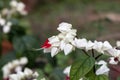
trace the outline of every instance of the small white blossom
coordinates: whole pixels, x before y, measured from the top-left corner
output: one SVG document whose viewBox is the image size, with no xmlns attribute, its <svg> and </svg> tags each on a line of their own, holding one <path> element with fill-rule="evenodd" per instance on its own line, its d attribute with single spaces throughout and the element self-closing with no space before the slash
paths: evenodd
<svg viewBox="0 0 120 80">
<path fill-rule="evenodd" d="M 85 49 L 87 45 L 87 40 L 85 38 L 81 39 L 79 39 L 75 38 L 75 43 L 76 47 L 81 49 Z"/>
<path fill-rule="evenodd" d="M 102 50 L 103 46 L 103 43 L 102 42 L 94 41 L 94 44 L 93 49 L 97 51 L 97 52 L 104 53 L 103 48 Z"/>
<path fill-rule="evenodd" d="M 62 23 L 58 25 L 60 26 L 56 29 L 62 33 L 67 33 L 71 30 L 72 26 L 71 24 L 65 22 L 62 22 Z"/>
<path fill-rule="evenodd" d="M 117 41 L 116 43 L 117 47 L 120 47 L 120 41 Z"/>
<path fill-rule="evenodd" d="M 113 64 L 114 65 L 118 64 L 118 60 L 115 60 L 115 57 L 110 57 L 109 62 L 109 64 Z M 117 59 L 117 58 L 116 57 L 116 59 Z"/>
<path fill-rule="evenodd" d="M 71 66 L 69 66 L 65 68 L 63 72 L 65 75 L 70 76 L 70 72 Z"/>
<path fill-rule="evenodd" d="M 100 65 L 101 65 L 99 69 L 96 70 L 96 75 L 109 74 L 107 73 L 111 70 L 107 67 L 107 63 L 104 61 L 102 60 L 100 61 L 95 64 Z"/>
<path fill-rule="evenodd" d="M 6 22 L 8 23 L 4 25 L 3 28 L 3 32 L 5 33 L 9 33 L 10 32 L 12 23 L 10 22 Z"/>
</svg>

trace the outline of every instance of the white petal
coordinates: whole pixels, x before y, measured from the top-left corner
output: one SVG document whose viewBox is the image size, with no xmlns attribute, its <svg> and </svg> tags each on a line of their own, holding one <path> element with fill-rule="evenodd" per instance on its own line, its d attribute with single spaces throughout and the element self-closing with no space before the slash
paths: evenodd
<svg viewBox="0 0 120 80">
<path fill-rule="evenodd" d="M 28 62 L 28 61 L 27 57 L 22 57 L 20 60 L 20 64 L 23 65 L 27 64 Z"/>
<path fill-rule="evenodd" d="M 106 65 L 102 65 L 96 72 L 96 75 L 101 75 L 106 73 L 110 71 L 110 70 Z"/>
<path fill-rule="evenodd" d="M 4 26 L 6 21 L 5 20 L 5 19 L 0 18 L 0 25 Z"/>
<path fill-rule="evenodd" d="M 22 71 L 22 67 L 21 66 L 17 66 L 15 69 L 15 72 L 18 72 Z"/>
<path fill-rule="evenodd" d="M 116 64 L 114 65 L 118 64 L 118 61 L 115 61 L 113 56 L 112 58 L 111 56 L 109 63 L 112 64 Z"/>
<path fill-rule="evenodd" d="M 25 4 L 21 2 L 20 1 L 17 5 L 17 10 L 20 12 L 24 10 L 25 8 Z"/>
<path fill-rule="evenodd" d="M 86 46 L 86 51 L 93 49 L 94 43 L 92 41 L 88 41 L 87 45 Z"/>
<path fill-rule="evenodd" d="M 116 43 L 117 47 L 120 47 L 120 41 L 117 41 Z"/>
<path fill-rule="evenodd" d="M 9 76 L 10 80 L 19 80 L 17 74 L 13 74 Z"/>
<path fill-rule="evenodd" d="M 102 60 L 97 63 L 97 64 L 102 66 L 98 69 L 97 68 L 96 75 L 101 75 L 109 72 L 110 69 L 107 67 L 107 63 L 104 61 Z"/>
<path fill-rule="evenodd" d="M 59 49 L 55 47 L 54 46 L 51 50 L 51 56 L 54 57 L 59 51 Z"/>
<path fill-rule="evenodd" d="M 63 72 L 65 74 L 68 76 L 70 75 L 70 72 L 71 66 L 69 66 L 65 68 Z"/>
<path fill-rule="evenodd" d="M 10 26 L 4 26 L 3 29 L 4 34 L 5 33 L 9 33 L 11 28 Z"/>
<path fill-rule="evenodd" d="M 62 42 L 61 40 L 60 49 L 63 50 L 66 44 L 63 40 Z"/>
<path fill-rule="evenodd" d="M 107 51 L 110 55 L 114 57 L 118 57 L 120 54 L 120 50 L 118 50 L 114 48 L 108 50 Z"/>
<path fill-rule="evenodd" d="M 27 68 L 25 68 L 24 73 L 26 76 L 32 75 L 33 71 L 31 69 Z"/>
<path fill-rule="evenodd" d="M 96 64 L 101 65 L 107 65 L 107 63 L 105 61 L 101 60 Z"/>
<path fill-rule="evenodd" d="M 19 80 L 20 80 L 24 79 L 25 75 L 23 72 L 20 71 L 18 72 L 17 73 Z"/>
<path fill-rule="evenodd" d="M 76 47 L 81 49 L 85 49 L 87 45 L 87 40 L 83 38 L 84 39 L 77 39 L 76 37 L 75 41 Z"/>
<path fill-rule="evenodd" d="M 103 50 L 107 50 L 112 49 L 112 47 L 108 41 L 105 41 L 103 44 Z"/>
<path fill-rule="evenodd" d="M 39 76 L 38 72 L 34 72 L 33 75 L 33 77 L 37 78 Z"/>
<path fill-rule="evenodd" d="M 58 37 L 57 36 L 53 36 L 48 39 L 51 45 L 52 44 L 60 41 Z"/>
<path fill-rule="evenodd" d="M 68 23 L 62 22 L 63 23 L 59 24 L 59 28 L 58 26 L 57 30 L 63 33 L 65 33 L 71 30 L 72 26 L 72 25 Z"/>
<path fill-rule="evenodd" d="M 21 65 L 20 64 L 19 60 L 16 60 L 12 61 L 13 68 L 14 67 Z"/>
<path fill-rule="evenodd" d="M 42 51 L 45 53 L 47 53 L 51 52 L 51 48 L 46 48 Z"/>
<path fill-rule="evenodd" d="M 68 55 L 71 51 L 72 53 L 73 47 L 71 44 L 66 44 L 64 48 L 64 51 L 65 55 Z"/>
<path fill-rule="evenodd" d="M 95 41 L 94 44 L 93 49 L 101 53 L 104 53 L 102 47 L 103 47 L 103 43 L 101 42 L 99 42 Z"/>
<path fill-rule="evenodd" d="M 66 35 L 66 34 L 61 33 L 59 34 L 58 35 L 59 40 L 60 39 L 64 39 Z"/>
<path fill-rule="evenodd" d="M 11 8 L 12 7 L 16 7 L 18 3 L 16 0 L 12 0 L 10 3 Z"/>
</svg>

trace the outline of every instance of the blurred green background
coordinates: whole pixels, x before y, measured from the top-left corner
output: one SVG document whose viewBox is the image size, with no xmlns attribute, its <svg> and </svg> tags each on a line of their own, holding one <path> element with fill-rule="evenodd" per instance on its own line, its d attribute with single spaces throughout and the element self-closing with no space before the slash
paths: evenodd
<svg viewBox="0 0 120 80">
<path fill-rule="evenodd" d="M 10 60 L 21 57 L 23 55 L 28 57 L 31 62 L 27 65 L 30 67 L 39 69 L 43 71 L 45 76 L 49 76 L 49 80 L 62 80 L 64 76 L 63 77 L 62 71 L 64 68 L 72 63 L 74 58 L 77 57 L 79 58 L 79 56 L 75 54 L 71 54 L 67 56 L 64 56 L 64 54 L 58 54 L 55 58 L 51 58 L 49 54 L 45 54 L 44 55 L 42 51 L 35 52 L 30 50 L 30 49 L 35 48 L 39 48 L 47 38 L 57 34 L 58 33 L 57 28 L 59 23 L 63 22 L 67 22 L 72 24 L 74 29 L 75 27 L 78 31 L 78 34 L 80 38 L 85 38 L 93 40 L 97 39 L 98 40 L 102 40 L 102 41 L 106 40 L 110 41 L 113 45 L 115 45 L 115 41 L 120 40 L 120 0 L 20 0 L 22 1 L 27 5 L 26 9 L 29 13 L 27 16 L 22 19 L 20 23 L 23 25 L 29 26 L 28 33 L 30 35 L 27 35 L 20 37 L 15 38 L 13 42 L 14 48 L 14 49 L 10 54 L 4 55 L 1 57 L 1 61 L 0 62 L 3 61 L 3 63 L 0 63 L 1 67 Z M 6 8 L 9 1 L 10 0 L 0 0 L 0 8 L 6 6 Z M 60 74 L 56 72 L 60 71 Z M 24 45 L 21 44 L 23 41 Z M 6 58 L 8 58 L 9 57 L 8 61 Z M 55 75 L 58 74 L 58 76 Z"/>
</svg>

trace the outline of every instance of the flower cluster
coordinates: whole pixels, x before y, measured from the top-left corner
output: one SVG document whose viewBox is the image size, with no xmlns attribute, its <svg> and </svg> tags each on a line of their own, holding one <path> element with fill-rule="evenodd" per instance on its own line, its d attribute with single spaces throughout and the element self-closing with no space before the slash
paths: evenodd
<svg viewBox="0 0 120 80">
<path fill-rule="evenodd" d="M 28 59 L 26 57 L 22 57 L 22 58 L 18 60 L 19 59 L 16 60 L 12 60 L 14 61 L 10 62 L 3 66 L 2 70 L 3 72 L 3 76 L 4 80 L 7 80 L 8 79 L 10 74 L 15 73 L 19 71 L 22 71 L 22 69 L 24 66 L 25 65 L 28 63 Z"/>
<path fill-rule="evenodd" d="M 38 73 L 36 72 L 34 72 L 28 68 L 25 68 L 24 72 L 23 70 L 24 66 L 28 63 L 28 59 L 26 57 L 22 57 L 22 58 L 14 60 L 11 62 L 10 62 L 3 66 L 2 70 L 3 72 L 3 80 L 30 80 L 28 79 L 33 80 L 34 80 L 38 77 Z"/>
<path fill-rule="evenodd" d="M 76 29 L 72 29 L 72 25 L 68 23 L 63 23 L 65 22 L 61 23 L 57 29 L 57 30 L 61 32 L 62 33 L 57 34 L 59 35 L 53 36 L 49 38 L 48 39 L 44 44 L 42 47 L 43 48 L 45 53 L 47 52 L 51 52 L 51 55 L 52 57 L 56 55 L 58 52 L 63 51 L 64 51 L 65 55 L 69 54 L 71 51 L 75 49 L 75 45 L 74 47 L 73 42 L 75 38 L 77 30 Z"/>
<path fill-rule="evenodd" d="M 18 2 L 15 0 L 11 0 L 9 6 L 10 4 L 10 8 L 5 8 L 1 10 L 0 17 L 0 28 L 1 26 L 3 30 L 1 30 L 5 33 L 9 33 L 12 25 L 12 22 L 10 21 L 14 14 L 19 13 L 21 15 L 27 15 L 27 11 L 25 9 L 25 4 L 22 2 Z"/>
<path fill-rule="evenodd" d="M 30 69 L 28 68 L 24 68 L 26 69 L 22 72 L 22 71 L 17 72 L 16 74 L 12 74 L 9 76 L 10 80 L 37 80 L 37 77 L 40 75 L 36 72 L 34 72 Z"/>
<path fill-rule="evenodd" d="M 111 56 L 115 57 L 117 53 L 118 54 L 119 54 L 119 50 L 118 50 L 111 46 L 111 44 L 107 41 L 102 42 L 100 41 L 96 41 L 96 40 L 93 42 L 84 38 L 81 39 L 76 37 L 76 33 L 77 31 L 76 29 L 72 29 L 72 25 L 68 23 L 62 22 L 64 23 L 59 24 L 59 27 L 56 29 L 62 33 L 59 33 L 58 35 L 50 37 L 51 38 L 48 38 L 42 47 L 44 49 L 44 53 L 51 52 L 51 55 L 52 57 L 59 53 L 59 52 L 63 50 L 65 54 L 66 55 L 70 53 L 70 51 L 71 53 L 73 49 L 74 51 L 76 47 L 77 48 L 87 51 L 91 50 L 95 50 L 100 53 L 104 54 L 106 52 Z M 115 55 L 111 55 L 113 54 L 113 51 Z"/>
<path fill-rule="evenodd" d="M 61 32 L 58 35 L 50 37 L 51 38 L 48 38 L 42 47 L 43 50 L 44 48 L 44 53 L 50 52 L 52 57 L 53 57 L 61 51 L 64 51 L 65 55 L 67 55 L 74 50 L 76 49 L 74 48 L 82 49 L 85 53 L 91 50 L 92 51 L 94 52 L 94 50 L 101 54 L 102 55 L 108 55 L 110 56 L 109 63 L 110 64 L 118 64 L 118 63 L 120 60 L 120 50 L 115 47 L 111 47 L 113 46 L 107 41 L 103 41 L 105 42 L 95 40 L 95 41 L 88 40 L 84 38 L 78 38 L 76 32 L 77 34 L 77 30 L 72 28 L 72 25 L 68 23 L 62 22 L 64 23 L 59 24 L 58 28 L 56 29 Z M 110 70 L 107 66 L 107 62 L 106 62 L 102 60 L 99 60 L 101 61 L 95 63 L 95 65 L 101 66 L 95 71 L 96 75 L 108 74 L 109 70 Z M 69 67 L 65 69 L 64 72 L 67 75 L 66 80 L 69 80 L 69 77 L 70 67 Z M 119 47 L 120 47 L 120 43 L 118 40 L 117 45 Z M 88 55 L 89 57 L 89 54 Z"/>
</svg>

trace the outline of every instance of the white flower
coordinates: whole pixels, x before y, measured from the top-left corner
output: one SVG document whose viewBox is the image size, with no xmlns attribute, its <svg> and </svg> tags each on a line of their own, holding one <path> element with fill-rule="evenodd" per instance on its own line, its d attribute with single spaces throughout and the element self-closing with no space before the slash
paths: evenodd
<svg viewBox="0 0 120 80">
<path fill-rule="evenodd" d="M 99 69 L 96 70 L 96 75 L 109 74 L 107 73 L 111 70 L 107 67 L 107 63 L 104 61 L 102 60 L 97 63 L 95 64 L 100 65 L 101 65 Z"/>
<path fill-rule="evenodd" d="M 56 29 L 62 33 L 66 33 L 70 31 L 72 27 L 72 25 L 68 23 L 64 22 L 63 21 L 60 25 L 59 23 L 59 27 Z"/>
<path fill-rule="evenodd" d="M 114 57 L 110 57 L 109 62 L 109 64 L 114 64 L 114 65 L 118 64 L 118 60 L 116 56 L 116 58 Z"/>
<path fill-rule="evenodd" d="M 21 80 L 17 78 L 19 77 L 15 74 L 13 74 L 9 76 L 10 80 Z"/>
<path fill-rule="evenodd" d="M 21 66 L 17 66 L 15 69 L 15 73 L 16 72 L 22 71 L 22 67 Z"/>
<path fill-rule="evenodd" d="M 92 41 L 88 41 L 88 42 L 86 46 L 86 51 L 91 50 L 93 49 L 94 43 Z"/>
<path fill-rule="evenodd" d="M 33 72 L 31 69 L 27 68 L 25 68 L 23 72 L 21 71 L 18 72 L 14 74 L 10 74 L 9 77 L 10 80 L 22 80 L 27 79 L 34 80 L 38 80 L 36 78 L 40 75 L 36 72 Z"/>
<path fill-rule="evenodd" d="M 68 55 L 71 51 L 72 53 L 73 48 L 74 49 L 73 45 L 70 44 L 66 44 L 64 47 L 64 51 L 65 55 Z"/>
<path fill-rule="evenodd" d="M 72 30 L 72 25 L 68 23 L 64 23 L 64 22 L 58 25 L 60 26 L 57 28 L 61 33 L 60 32 L 57 36 L 53 36 L 49 38 L 48 39 L 44 44 L 42 47 L 43 48 L 45 53 L 50 52 L 51 52 L 51 55 L 52 57 L 56 55 L 58 52 L 63 51 L 64 51 L 65 55 L 67 55 L 75 49 L 75 46 L 73 44 L 76 34 L 77 30 L 73 29 Z"/>
<path fill-rule="evenodd" d="M 9 33 L 11 28 L 12 23 L 10 22 L 6 22 L 8 23 L 4 25 L 3 28 L 3 32 L 5 33 Z"/>
<path fill-rule="evenodd" d="M 87 40 L 85 38 L 81 39 L 79 39 L 75 38 L 74 43 L 75 41 L 75 45 L 77 48 L 84 49 L 85 49 L 87 45 Z"/>
<path fill-rule="evenodd" d="M 51 50 L 51 56 L 54 57 L 59 51 L 60 50 L 56 47 L 53 47 Z"/>
<path fill-rule="evenodd" d="M 103 50 L 107 50 L 112 49 L 112 47 L 108 41 L 105 41 L 103 44 L 103 48 L 102 46 Z"/>
<path fill-rule="evenodd" d="M 114 48 L 106 51 L 110 54 L 109 55 L 113 57 L 110 57 L 109 61 L 110 64 L 117 64 L 120 60 L 120 50 L 118 50 Z"/>
<path fill-rule="evenodd" d="M 6 20 L 2 18 L 0 18 L 0 26 L 4 26 L 6 22 Z"/>
<path fill-rule="evenodd" d="M 22 15 L 27 15 L 27 11 L 25 9 L 25 4 L 22 2 L 17 2 L 16 0 L 12 0 L 10 3 L 10 5 L 13 9 L 14 10 L 18 12 Z"/>
<path fill-rule="evenodd" d="M 12 7 L 16 7 L 18 2 L 15 0 L 11 0 L 10 5 Z"/>
<path fill-rule="evenodd" d="M 63 72 L 65 75 L 69 76 L 70 74 L 70 72 L 71 66 L 69 66 L 65 68 Z"/>
<path fill-rule="evenodd" d="M 103 48 L 103 43 L 102 42 L 94 41 L 94 44 L 93 49 L 97 51 L 97 52 L 104 53 Z"/>
<path fill-rule="evenodd" d="M 25 11 L 25 4 L 21 2 L 20 1 L 17 5 L 17 10 L 20 14 L 25 15 L 27 14 L 27 11 Z"/>
<path fill-rule="evenodd" d="M 28 59 L 26 57 L 22 57 L 20 60 L 20 64 L 23 65 L 27 64 L 28 63 Z"/>
<path fill-rule="evenodd" d="M 20 80 L 24 79 L 25 75 L 22 71 L 18 71 L 20 72 L 17 72 L 16 76 L 17 75 L 19 79 Z"/>
<path fill-rule="evenodd" d="M 120 41 L 117 41 L 116 43 L 117 47 L 120 47 Z"/>
<path fill-rule="evenodd" d="M 33 74 L 33 71 L 31 69 L 27 68 L 25 68 L 24 72 L 25 76 L 29 76 Z"/>
</svg>

